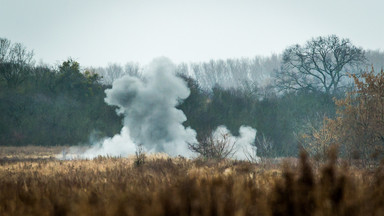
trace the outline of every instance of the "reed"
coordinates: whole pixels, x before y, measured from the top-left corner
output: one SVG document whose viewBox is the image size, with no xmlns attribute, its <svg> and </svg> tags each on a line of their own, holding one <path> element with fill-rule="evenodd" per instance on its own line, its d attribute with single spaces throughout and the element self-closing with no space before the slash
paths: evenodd
<svg viewBox="0 0 384 216">
<path fill-rule="evenodd" d="M 293 163 L 292 159 L 280 164 L 256 164 L 247 162 L 226 160 L 216 161 L 167 157 L 163 155 L 152 156 L 147 154 L 145 162 L 139 165 L 135 164 L 135 157 L 125 158 L 100 157 L 92 160 L 79 160 L 61 161 L 53 158 L 30 160 L 3 160 L 0 166 L 0 215 L 384 215 L 384 167 L 380 166 L 373 169 L 363 169 L 341 164 L 333 157 L 320 167 L 313 166 L 306 154 L 301 153 L 298 163 Z"/>
</svg>

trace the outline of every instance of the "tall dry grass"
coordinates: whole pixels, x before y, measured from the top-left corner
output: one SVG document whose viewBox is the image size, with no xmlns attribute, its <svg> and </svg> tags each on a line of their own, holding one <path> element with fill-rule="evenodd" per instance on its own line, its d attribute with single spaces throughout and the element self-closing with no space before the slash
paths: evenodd
<svg viewBox="0 0 384 216">
<path fill-rule="evenodd" d="M 220 161 L 188 160 L 184 158 L 147 157 L 144 163 L 137 165 L 134 158 L 115 158 L 101 157 L 91 160 L 60 161 L 52 158 L 43 160 L 23 161 L 3 161 L 0 166 L 0 215 L 384 215 L 384 171 L 383 166 L 372 169 L 359 169 L 338 163 L 333 155 L 327 163 L 318 168 L 313 166 L 305 154 L 301 154 L 299 163 L 286 162 L 281 165 L 271 164 L 255 164 L 244 162 L 224 160 Z"/>
</svg>

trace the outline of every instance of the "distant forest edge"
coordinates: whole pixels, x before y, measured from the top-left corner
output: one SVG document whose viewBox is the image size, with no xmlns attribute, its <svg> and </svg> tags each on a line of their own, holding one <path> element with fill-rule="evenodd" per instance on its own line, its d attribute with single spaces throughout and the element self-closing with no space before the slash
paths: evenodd
<svg viewBox="0 0 384 216">
<path fill-rule="evenodd" d="M 363 50 L 355 46 L 347 39 L 342 39 L 332 36 L 313 38 L 303 45 L 294 45 L 289 47 L 281 54 L 263 57 L 216 60 L 198 63 L 182 63 L 177 66 L 179 75 L 185 79 L 191 91 L 190 95 L 179 107 L 187 116 L 186 126 L 190 126 L 197 131 L 199 141 L 209 135 L 218 125 L 226 125 L 235 135 L 241 125 L 248 125 L 257 129 L 257 137 L 255 141 L 260 155 L 273 157 L 297 155 L 298 146 L 310 129 L 321 129 L 324 124 L 324 117 L 333 118 L 338 114 L 334 98 L 341 100 L 355 87 L 355 82 L 348 74 L 357 74 L 358 78 L 362 73 L 371 71 L 372 66 L 378 73 L 384 66 L 384 51 Z M 131 62 L 125 65 L 111 64 L 103 68 L 81 67 L 79 63 L 72 59 L 65 60 L 57 67 L 35 63 L 32 52 L 19 43 L 13 43 L 8 39 L 0 38 L 0 146 L 15 146 L 36 145 L 47 146 L 89 144 L 90 140 L 114 135 L 120 131 L 122 118 L 116 114 L 115 107 L 108 106 L 104 101 L 104 90 L 111 87 L 112 82 L 127 73 L 141 78 L 142 66 Z"/>
</svg>

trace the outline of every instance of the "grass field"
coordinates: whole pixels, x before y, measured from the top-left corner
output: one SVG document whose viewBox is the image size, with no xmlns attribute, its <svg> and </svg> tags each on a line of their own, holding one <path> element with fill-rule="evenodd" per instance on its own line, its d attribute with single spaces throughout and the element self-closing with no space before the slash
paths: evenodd
<svg viewBox="0 0 384 216">
<path fill-rule="evenodd" d="M 343 164 L 338 164 L 334 158 L 321 166 L 313 166 L 303 153 L 298 161 L 292 158 L 277 164 L 271 161 L 266 161 L 259 164 L 229 160 L 219 161 L 190 160 L 183 158 L 170 158 L 164 155 L 148 155 L 143 163 L 137 163 L 136 158 L 116 158 L 100 157 L 93 160 L 70 160 L 64 161 L 55 159 L 54 155 L 60 153 L 63 148 L 22 147 L 0 147 L 0 215 L 384 215 L 384 171 L 382 166 L 371 169 L 361 169 Z"/>
</svg>

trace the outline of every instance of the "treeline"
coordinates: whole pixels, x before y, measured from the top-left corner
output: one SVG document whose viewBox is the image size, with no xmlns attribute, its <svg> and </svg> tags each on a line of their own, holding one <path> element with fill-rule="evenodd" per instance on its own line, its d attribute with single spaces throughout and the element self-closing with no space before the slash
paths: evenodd
<svg viewBox="0 0 384 216">
<path fill-rule="evenodd" d="M 302 134 L 308 133 L 309 128 L 318 129 L 322 127 L 324 117 L 332 118 L 336 116 L 336 107 L 333 98 L 344 98 L 347 90 L 354 86 L 345 85 L 346 73 L 358 73 L 366 70 L 367 66 L 383 67 L 384 53 L 377 51 L 365 51 L 352 47 L 358 51 L 360 60 L 355 58 L 354 71 L 343 71 L 341 66 L 335 66 L 339 74 L 333 75 L 335 70 L 331 68 L 320 68 L 320 72 L 325 71 L 323 75 L 324 79 L 319 81 L 306 75 L 296 68 L 285 67 L 294 56 L 293 52 L 263 58 L 216 60 L 200 63 L 179 64 L 178 74 L 185 79 L 191 91 L 191 95 L 179 106 L 187 116 L 186 126 L 190 126 L 197 131 L 198 139 L 202 140 L 212 132 L 218 125 L 226 125 L 236 136 L 241 125 L 248 125 L 257 129 L 257 138 L 255 142 L 258 148 L 258 153 L 264 156 L 278 156 L 297 155 L 298 147 Z M 121 118 L 115 113 L 114 108 L 104 102 L 104 90 L 110 87 L 112 82 L 125 74 L 129 74 L 140 77 L 142 70 L 140 64 L 128 63 L 123 67 L 117 64 L 111 64 L 105 68 L 93 68 L 81 69 L 79 63 L 70 59 L 64 62 L 57 68 L 41 65 L 36 66 L 33 61 L 33 53 L 20 44 L 12 44 L 8 39 L 0 39 L 0 145 L 75 145 L 88 142 L 91 134 L 98 137 L 111 136 L 119 132 L 121 128 Z M 292 75 L 285 80 L 291 81 L 300 76 L 300 83 L 279 83 L 279 74 Z M 324 91 L 320 81 L 333 84 L 331 92 Z M 334 46 L 341 41 L 333 36 L 321 40 L 333 40 Z M 331 65 L 333 58 L 325 58 L 325 65 Z M 305 66 L 311 66 L 310 62 L 304 62 Z M 283 88 L 292 86 L 296 89 Z M 336 49 L 335 53 L 342 53 Z"/>
<path fill-rule="evenodd" d="M 286 49 L 281 56 L 274 56 L 262 59 L 258 58 L 221 61 L 211 61 L 207 63 L 184 65 L 179 70 L 180 74 L 187 74 L 191 95 L 180 107 L 186 114 L 188 118 L 186 124 L 197 130 L 200 141 L 219 125 L 226 125 L 235 135 L 241 125 L 250 125 L 258 130 L 256 141 L 258 156 L 281 156 L 296 155 L 300 147 L 305 147 L 309 152 L 315 147 L 303 142 L 303 136 L 307 135 L 322 129 L 324 122 L 324 118 L 332 119 L 337 117 L 335 99 L 343 99 L 346 94 L 355 88 L 353 79 L 348 77 L 351 73 L 359 76 L 373 67 L 383 68 L 384 62 L 384 53 L 377 51 L 365 51 L 361 48 L 355 46 L 347 39 L 341 39 L 334 35 L 315 38 L 307 42 L 304 46 L 294 45 Z M 233 87 L 224 84 L 226 80 L 232 80 Z M 324 155 L 324 145 L 317 142 L 317 148 L 322 148 Z M 207 86 L 208 82 L 213 88 L 200 87 L 200 84 Z M 257 75 L 262 82 L 252 81 L 252 75 L 257 81 Z M 197 78 L 196 74 L 207 74 Z M 237 81 L 232 75 L 236 73 Z M 238 68 L 238 73 L 234 68 Z M 223 80 L 223 84 L 218 80 Z M 333 144 L 343 144 L 338 142 Z M 328 143 L 328 147 L 332 144 Z"/>
<path fill-rule="evenodd" d="M 270 91 L 275 87 L 275 79 L 280 69 L 283 62 L 282 55 L 273 55 L 266 57 L 260 56 L 256 56 L 252 58 L 240 58 L 212 60 L 205 62 L 180 63 L 177 68 L 179 74 L 192 78 L 197 81 L 202 90 L 211 91 L 214 87 L 219 86 L 225 89 L 243 89 L 247 90 L 256 87 Z M 116 63 L 111 63 L 105 67 L 90 67 L 86 69 L 95 72 L 101 76 L 100 82 L 106 85 L 111 85 L 113 81 L 127 74 L 136 76 L 140 76 L 142 70 L 142 66 L 134 62 L 129 62 L 124 65 Z M 349 68 L 348 72 L 352 74 L 370 70 L 371 66 L 379 70 L 384 67 L 384 52 L 379 50 L 367 50 L 364 54 L 366 58 L 366 62 L 355 67 Z"/>
<path fill-rule="evenodd" d="M 322 121 L 323 116 L 333 117 L 335 114 L 335 105 L 331 96 L 321 92 L 307 92 L 305 91 L 293 92 L 282 95 L 272 94 L 260 99 L 260 95 L 258 89 L 254 87 L 253 91 L 247 91 L 236 89 L 227 89 L 217 86 L 213 88 L 210 93 L 201 89 L 196 81 L 190 78 L 186 78 L 188 85 L 191 90 L 191 95 L 180 106 L 188 118 L 184 125 L 193 127 L 197 132 L 199 141 L 203 140 L 207 136 L 219 125 L 226 125 L 233 134 L 238 135 L 238 130 L 241 125 L 247 125 L 257 129 L 257 135 L 256 144 L 258 148 L 258 153 L 264 156 L 268 156 L 297 155 L 298 149 L 297 135 L 305 131 L 307 126 L 315 122 Z"/>
<path fill-rule="evenodd" d="M 253 58 L 228 59 L 224 60 L 211 60 L 207 62 L 180 63 L 177 67 L 177 73 L 184 75 L 182 76 L 190 77 L 197 81 L 201 89 L 210 91 L 217 85 L 226 89 L 233 88 L 247 88 L 255 86 L 265 86 L 270 84 L 273 73 L 280 67 L 281 61 L 281 56 L 277 55 L 273 55 L 270 57 L 263 57 L 257 56 Z M 100 81 L 104 84 L 109 85 L 115 80 L 127 74 L 137 76 L 141 76 L 142 68 L 138 63 L 128 62 L 123 66 L 116 63 L 110 63 L 107 67 L 89 68 L 87 69 L 102 76 Z"/>
<path fill-rule="evenodd" d="M 32 145 L 72 145 L 88 141 L 91 133 L 101 136 L 111 136 L 120 130 L 121 119 L 115 114 L 114 108 L 104 104 L 104 90 L 107 86 L 99 84 L 99 75 L 80 70 L 80 65 L 76 61 L 70 60 L 65 61 L 57 68 L 52 68 L 48 66 L 35 66 L 32 57 L 33 53 L 29 51 L 21 44 L 12 44 L 8 39 L 0 39 L 0 137 L 0 145 L 11 145 L 15 146 Z"/>
</svg>

